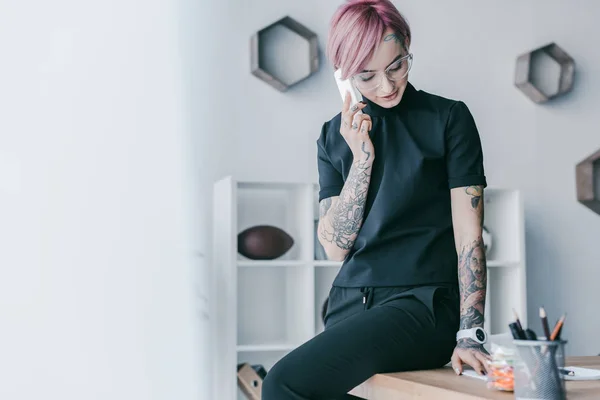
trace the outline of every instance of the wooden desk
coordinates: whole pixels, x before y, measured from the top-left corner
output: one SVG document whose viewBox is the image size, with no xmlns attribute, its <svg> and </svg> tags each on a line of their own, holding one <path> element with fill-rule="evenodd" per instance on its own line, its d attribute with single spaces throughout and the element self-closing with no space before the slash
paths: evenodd
<svg viewBox="0 0 600 400">
<path fill-rule="evenodd" d="M 423 371 L 380 374 L 374 376 L 351 391 L 352 395 L 371 400 L 413 399 L 476 400 L 503 400 L 514 399 L 514 392 L 504 392 L 488 389 L 485 381 L 467 376 L 457 376 L 449 366 L 441 369 Z M 566 381 L 567 395 L 569 400 L 578 399 L 600 399 L 600 380 L 593 381 Z M 600 369 L 600 356 L 595 356 L 591 357 L 567 357 L 566 366 L 579 366 Z"/>
</svg>

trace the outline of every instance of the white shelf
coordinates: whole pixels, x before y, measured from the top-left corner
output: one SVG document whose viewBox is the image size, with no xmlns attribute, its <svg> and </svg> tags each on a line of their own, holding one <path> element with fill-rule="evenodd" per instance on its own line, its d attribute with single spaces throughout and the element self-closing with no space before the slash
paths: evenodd
<svg viewBox="0 0 600 400">
<path fill-rule="evenodd" d="M 303 239 L 312 233 L 311 217 L 314 211 L 310 202 L 311 194 L 310 187 L 306 185 L 283 184 L 279 183 L 272 186 L 257 183 L 247 184 L 240 183 L 236 187 L 237 196 L 236 200 L 237 220 L 235 228 L 236 234 L 250 227 L 257 225 L 271 225 L 279 227 L 291 236 L 294 241 L 292 248 L 279 259 L 282 260 L 311 260 L 313 257 L 312 244 Z M 247 261 L 247 259 L 236 252 L 237 259 L 241 261 Z"/>
<path fill-rule="evenodd" d="M 487 260 L 487 267 L 517 267 L 522 264 L 517 261 L 495 260 Z M 324 268 L 338 268 L 342 266 L 342 262 L 336 261 L 314 261 L 313 263 L 315 267 Z"/>
<path fill-rule="evenodd" d="M 237 344 L 252 345 L 259 345 L 265 343 L 301 343 L 311 337 L 314 332 L 309 322 L 313 320 L 312 303 L 307 304 L 306 293 L 313 284 L 313 271 L 311 267 L 289 268 L 257 267 L 253 268 L 243 268 L 238 271 L 237 314 Z"/>
<path fill-rule="evenodd" d="M 279 350 L 281 351 L 271 350 L 266 351 L 260 350 L 250 350 L 246 351 L 237 351 L 234 353 L 236 357 L 233 372 L 234 378 L 237 378 L 235 373 L 237 364 L 246 362 L 252 365 L 257 364 L 262 365 L 267 371 L 282 357 L 287 354 L 291 350 Z M 234 380 L 236 386 L 233 386 L 231 391 L 233 392 L 237 386 L 236 380 Z M 219 399 L 223 398 L 219 392 Z"/>
<path fill-rule="evenodd" d="M 521 323 L 526 327 L 527 323 L 522 321 L 526 318 L 524 307 L 525 300 L 523 297 L 524 289 L 520 287 L 520 277 L 523 269 L 499 268 L 488 269 L 488 290 L 486 298 L 486 331 L 493 335 L 505 333 L 508 331 L 508 324 L 514 321 L 513 308 L 519 313 Z"/>
<path fill-rule="evenodd" d="M 514 261 L 493 260 L 487 260 L 487 267 L 500 267 L 498 268 L 505 267 L 518 267 L 522 264 L 520 262 Z"/>
<path fill-rule="evenodd" d="M 334 279 L 339 271 L 339 267 L 327 267 L 315 269 L 314 281 L 315 291 L 314 317 L 315 335 L 323 331 L 322 314 L 322 308 L 324 302 L 328 296 Z"/>
<path fill-rule="evenodd" d="M 337 261 L 322 261 L 318 260 L 320 261 L 315 261 L 313 262 L 316 267 L 321 267 L 328 268 L 330 267 L 337 268 L 341 267 L 342 263 L 343 262 Z"/>
<path fill-rule="evenodd" d="M 493 239 L 491 249 L 487 256 L 487 260 L 516 260 L 519 262 L 523 260 L 522 248 L 523 244 L 521 240 L 520 228 L 522 224 L 522 206 L 519 192 L 515 190 L 502 190 L 493 188 L 484 190 L 484 224 L 491 234 Z"/>
<path fill-rule="evenodd" d="M 311 262 L 291 260 L 238 260 L 237 263 L 238 267 L 303 267 L 311 265 Z"/>
<path fill-rule="evenodd" d="M 273 343 L 275 344 L 267 344 L 245 345 L 237 345 L 237 352 L 269 352 L 286 351 L 290 351 L 298 347 L 300 344 L 287 344 L 283 343 L 279 344 Z"/>
<path fill-rule="evenodd" d="M 318 185 L 312 183 L 238 182 L 231 178 L 225 178 L 214 185 L 214 232 L 212 305 L 214 348 L 214 387 L 219 388 L 219 399 L 230 400 L 243 398 L 237 388 L 236 365 L 242 362 L 262 365 L 267 371 L 282 357 L 323 330 L 321 311 L 342 262 L 317 259 L 325 257 L 317 245 L 315 221 L 319 218 Z M 487 188 L 485 192 L 485 225 L 492 235 L 493 245 L 487 256 L 488 274 L 488 288 L 485 326 L 490 335 L 502 334 L 508 330 L 508 324 L 513 320 L 512 309 L 518 310 L 522 324 L 527 325 L 525 286 L 524 222 L 522 201 L 518 190 Z M 250 260 L 237 253 L 237 236 L 243 229 L 260 224 L 274 225 L 287 232 L 294 240 L 294 245 L 285 255 L 275 260 Z"/>
</svg>

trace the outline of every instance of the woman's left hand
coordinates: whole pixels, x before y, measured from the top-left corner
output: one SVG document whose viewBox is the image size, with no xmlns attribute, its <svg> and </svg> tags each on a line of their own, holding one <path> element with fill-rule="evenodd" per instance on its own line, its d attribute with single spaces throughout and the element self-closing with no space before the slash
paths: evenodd
<svg viewBox="0 0 600 400">
<path fill-rule="evenodd" d="M 488 361 L 492 358 L 482 345 L 471 339 L 463 338 L 458 341 L 453 353 L 451 360 L 452 366 L 457 375 L 461 374 L 463 370 L 463 363 L 470 365 L 479 375 L 486 375 L 489 371 Z"/>
</svg>

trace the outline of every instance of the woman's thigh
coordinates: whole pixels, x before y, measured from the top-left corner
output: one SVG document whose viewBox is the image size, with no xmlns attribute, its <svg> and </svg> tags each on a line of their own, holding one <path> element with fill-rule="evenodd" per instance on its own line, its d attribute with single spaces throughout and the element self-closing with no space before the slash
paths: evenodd
<svg viewBox="0 0 600 400">
<path fill-rule="evenodd" d="M 394 301 L 394 306 L 382 305 L 346 317 L 284 357 L 269 371 L 263 384 L 263 400 L 306 399 L 337 399 L 376 373 L 433 368 L 441 366 L 448 362 L 452 350 L 448 344 L 442 345 L 436 340 L 442 330 L 453 329 L 454 321 L 444 321 L 444 317 L 432 319 L 429 309 L 414 296 Z"/>
<path fill-rule="evenodd" d="M 347 288 L 337 287 L 333 286 L 329 292 L 327 308 L 323 322 L 326 330 L 330 329 L 334 325 L 347 318 L 354 315 L 365 312 L 367 308 L 366 302 L 364 301 L 365 293 L 363 289 L 357 288 Z"/>
</svg>

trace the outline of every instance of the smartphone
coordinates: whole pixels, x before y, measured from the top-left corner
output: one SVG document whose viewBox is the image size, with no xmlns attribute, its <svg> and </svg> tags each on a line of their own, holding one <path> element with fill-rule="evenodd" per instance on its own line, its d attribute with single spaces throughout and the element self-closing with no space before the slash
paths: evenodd
<svg viewBox="0 0 600 400">
<path fill-rule="evenodd" d="M 360 103 L 363 99 L 361 94 L 358 90 L 352 83 L 350 79 L 344 80 L 341 79 L 341 69 L 339 69 L 334 72 L 334 77 L 336 81 L 342 100 L 343 101 L 345 100 L 346 92 L 350 92 L 351 96 L 351 108 L 355 104 Z M 356 113 L 362 113 L 360 110 Z"/>
</svg>

